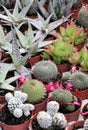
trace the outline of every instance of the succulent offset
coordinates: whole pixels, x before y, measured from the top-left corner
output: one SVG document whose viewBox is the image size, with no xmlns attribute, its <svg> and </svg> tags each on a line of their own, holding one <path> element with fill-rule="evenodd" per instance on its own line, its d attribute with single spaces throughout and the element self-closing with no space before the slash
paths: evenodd
<svg viewBox="0 0 88 130">
<path fill-rule="evenodd" d="M 84 5 L 83 5 L 80 10 L 78 14 L 77 21 L 82 27 L 87 28 L 88 28 L 88 4 Z"/>
<path fill-rule="evenodd" d="M 24 101 L 28 100 L 27 99 L 27 94 L 20 91 L 14 91 L 14 95 L 13 96 L 10 92 L 5 95 L 5 98 L 7 102 L 7 106 L 9 110 L 15 117 L 20 118 L 24 113 L 25 116 L 29 116 L 30 115 L 30 111 L 34 110 L 34 106 L 33 105 L 29 103 L 30 104 L 26 104 L 26 102 L 24 105 Z"/>
<path fill-rule="evenodd" d="M 51 61 L 39 61 L 41 62 L 37 62 L 33 67 L 32 72 L 35 78 L 47 83 L 50 83 L 48 82 L 52 81 L 56 78 L 58 74 L 58 70 L 56 65 Z"/>
<path fill-rule="evenodd" d="M 21 87 L 23 92 L 27 93 L 28 96 L 27 101 L 33 103 L 37 103 L 44 99 L 47 95 L 46 94 L 46 90 L 45 86 L 42 82 L 35 79 L 30 79 L 32 80 L 25 81 L 23 85 Z"/>
</svg>

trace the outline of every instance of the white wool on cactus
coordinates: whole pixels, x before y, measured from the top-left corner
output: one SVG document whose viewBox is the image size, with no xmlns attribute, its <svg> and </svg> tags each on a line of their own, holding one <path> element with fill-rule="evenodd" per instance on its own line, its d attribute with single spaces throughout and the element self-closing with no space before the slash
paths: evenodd
<svg viewBox="0 0 88 130">
<path fill-rule="evenodd" d="M 13 97 L 12 93 L 8 92 L 9 93 L 5 94 L 5 98 L 7 102 L 12 98 L 13 98 Z"/>
<path fill-rule="evenodd" d="M 47 113 L 48 113 L 53 117 L 55 113 L 57 113 L 59 109 L 60 106 L 58 102 L 54 101 L 51 101 L 47 103 Z"/>
<path fill-rule="evenodd" d="M 26 110 L 24 110 L 24 114 L 25 116 L 29 116 L 30 115 L 30 111 Z"/>
<path fill-rule="evenodd" d="M 48 127 L 52 126 L 52 118 L 48 113 L 44 111 L 40 111 L 37 116 L 37 120 L 41 128 L 50 128 Z"/>
<path fill-rule="evenodd" d="M 26 93 L 19 91 L 15 91 L 14 93 L 14 97 L 19 98 L 20 98 L 21 101 L 24 102 L 27 100 L 28 95 Z"/>
<path fill-rule="evenodd" d="M 65 128 L 67 124 L 67 121 L 63 113 L 56 113 L 53 118 L 53 125 L 55 126 L 59 126 L 59 128 Z"/>
<path fill-rule="evenodd" d="M 19 118 L 23 115 L 23 111 L 19 108 L 17 108 L 13 111 L 13 115 L 18 118 Z"/>
</svg>

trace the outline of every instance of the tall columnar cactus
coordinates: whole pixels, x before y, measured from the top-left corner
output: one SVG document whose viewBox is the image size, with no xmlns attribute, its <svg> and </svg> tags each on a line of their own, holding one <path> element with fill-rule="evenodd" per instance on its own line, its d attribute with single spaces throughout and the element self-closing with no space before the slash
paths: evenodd
<svg viewBox="0 0 88 130">
<path fill-rule="evenodd" d="M 24 101 L 28 100 L 27 99 L 27 94 L 20 91 L 15 91 L 13 96 L 11 93 L 7 93 L 5 96 L 5 98 L 7 102 L 7 106 L 11 114 L 12 113 L 16 118 L 20 118 L 24 113 L 25 116 L 29 116 L 30 115 L 30 111 L 34 110 L 34 106 L 33 105 L 29 103 L 30 104 L 26 104 L 26 102 L 24 105 Z"/>
<path fill-rule="evenodd" d="M 47 114 L 48 112 L 51 116 L 51 117 L 55 116 L 53 115 L 58 112 L 59 108 L 59 103 L 55 101 L 51 101 L 47 103 Z"/>
<path fill-rule="evenodd" d="M 74 89 L 83 90 L 88 89 L 88 76 L 82 72 L 78 71 L 77 71 L 71 75 L 68 81 L 72 84 Z"/>
<path fill-rule="evenodd" d="M 39 61 L 41 62 L 37 62 L 33 68 L 33 71 L 32 69 L 34 77 L 48 83 L 48 82 L 52 81 L 56 78 L 58 74 L 58 70 L 57 67 L 53 62 L 49 61 Z"/>
<path fill-rule="evenodd" d="M 83 5 L 80 10 L 78 14 L 78 16 L 77 20 L 79 24 L 85 28 L 88 28 L 88 3 L 87 5 Z"/>
<path fill-rule="evenodd" d="M 53 125 L 59 127 L 61 129 L 66 127 L 67 123 L 67 121 L 63 113 L 56 113 L 53 117 Z"/>
<path fill-rule="evenodd" d="M 36 103 L 40 101 L 45 98 L 46 94 L 46 89 L 44 84 L 40 81 L 34 79 L 30 79 L 32 80 L 25 81 L 23 85 L 21 87 L 23 92 L 27 93 L 28 97 L 27 101 L 32 103 Z"/>
<path fill-rule="evenodd" d="M 83 128 L 85 129 L 83 130 L 88 130 L 88 120 L 87 118 L 84 122 Z"/>
</svg>

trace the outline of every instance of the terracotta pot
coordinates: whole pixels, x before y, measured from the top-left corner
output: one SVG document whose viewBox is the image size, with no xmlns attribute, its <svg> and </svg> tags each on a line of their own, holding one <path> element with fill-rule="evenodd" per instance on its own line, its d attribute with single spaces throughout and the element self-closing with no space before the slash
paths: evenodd
<svg viewBox="0 0 88 130">
<path fill-rule="evenodd" d="M 32 115 L 39 112 L 40 111 L 47 109 L 46 108 L 47 103 L 48 99 L 47 97 L 45 100 L 38 104 L 36 104 L 34 105 L 35 109 L 32 111 Z"/>
<path fill-rule="evenodd" d="M 33 126 L 32 126 L 34 119 L 35 121 L 38 113 L 37 113 L 33 115 L 30 120 L 29 125 L 29 129 L 32 130 L 33 130 Z"/>
<path fill-rule="evenodd" d="M 80 96 L 82 100 L 88 99 L 88 89 L 80 91 L 71 91 L 72 93 Z"/>
<path fill-rule="evenodd" d="M 69 63 L 65 63 L 63 64 L 57 65 L 58 71 L 61 73 L 68 71 L 71 69 L 71 64 Z"/>
<path fill-rule="evenodd" d="M 65 130 L 74 130 L 75 127 L 82 128 L 84 123 L 83 119 L 82 121 L 77 121 L 68 126 Z"/>
<path fill-rule="evenodd" d="M 31 66 L 31 68 L 34 64 L 35 66 L 35 62 L 36 63 L 40 61 L 41 61 L 42 57 L 39 55 L 37 56 L 32 57 L 29 59 L 29 63 Z"/>
<path fill-rule="evenodd" d="M 67 120 L 67 122 L 77 121 L 79 117 L 80 110 L 81 108 L 82 102 L 81 98 L 77 95 L 74 95 L 77 97 L 80 104 L 80 106 L 77 110 L 73 112 L 68 114 L 64 114 Z"/>
<path fill-rule="evenodd" d="M 88 117 L 88 110 L 86 110 L 86 108 L 88 104 L 87 102 L 83 107 L 81 111 L 81 115 L 82 115 L 84 120 L 86 120 Z M 87 112 L 87 114 L 83 114 L 86 112 Z"/>
<path fill-rule="evenodd" d="M 74 48 L 78 51 L 80 51 L 83 47 L 85 44 L 85 42 L 78 45 L 75 45 Z"/>
<path fill-rule="evenodd" d="M 29 124 L 29 120 L 25 121 L 24 123 L 17 125 L 10 125 L 6 124 L 1 121 L 0 122 L 0 127 L 4 130 L 28 130 Z M 0 108 L 0 112 L 5 108 L 6 104 L 7 103 L 3 104 Z"/>
</svg>

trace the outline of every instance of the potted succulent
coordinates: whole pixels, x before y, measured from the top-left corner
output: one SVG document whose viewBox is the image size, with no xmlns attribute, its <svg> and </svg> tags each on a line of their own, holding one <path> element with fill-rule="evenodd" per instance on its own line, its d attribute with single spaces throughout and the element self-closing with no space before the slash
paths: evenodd
<svg viewBox="0 0 88 130">
<path fill-rule="evenodd" d="M 77 95 L 73 95 L 70 91 L 63 89 L 58 89 L 54 90 L 51 94 L 50 99 L 51 100 L 59 102 L 60 106 L 59 112 L 63 113 L 65 116 L 68 122 L 74 121 L 78 121 L 77 120 L 79 116 L 80 109 L 81 105 L 82 101 L 81 103 L 81 98 Z"/>
<path fill-rule="evenodd" d="M 19 129 L 21 130 L 28 129 L 29 125 L 29 120 L 31 116 L 31 111 L 34 110 L 34 105 L 26 103 L 24 103 L 27 99 L 27 94 L 24 93 L 20 91 L 14 91 L 14 94 L 10 93 L 10 92 L 5 95 L 5 100 L 6 98 L 7 103 L 0 108 L 0 126 L 5 130 L 19 130 Z"/>
<path fill-rule="evenodd" d="M 84 121 L 84 120 L 77 121 L 68 126 L 65 130 L 79 130 L 77 129 L 82 130 L 80 129 L 84 130 L 87 130 L 88 128 L 88 119 Z"/>
<path fill-rule="evenodd" d="M 59 34 L 57 33 L 56 32 L 56 37 L 62 37 L 62 38 L 64 42 L 68 42 L 69 44 L 73 44 L 76 49 L 79 50 L 84 46 L 86 39 L 86 33 L 83 28 L 76 25 L 75 22 L 71 21 L 70 23 L 67 23 L 66 27 L 64 27 L 60 26 L 60 30 Z"/>
<path fill-rule="evenodd" d="M 84 120 L 88 119 L 88 103 L 87 103 L 82 107 L 81 114 L 83 116 Z"/>
<path fill-rule="evenodd" d="M 59 107 L 59 103 L 55 101 L 51 101 L 47 103 L 47 106 L 46 111 L 41 111 L 32 116 L 30 120 L 29 127 L 30 130 L 41 130 L 39 129 L 46 130 L 59 130 L 57 129 L 61 130 L 64 130 L 65 126 L 66 128 L 67 122 L 67 121 L 63 113 L 58 112 Z"/>
<path fill-rule="evenodd" d="M 33 105 L 34 103 L 35 108 L 32 113 L 34 113 L 32 114 L 36 113 L 41 110 L 45 110 L 48 98 L 48 95 L 46 91 L 45 85 L 40 81 L 36 79 L 32 79 L 25 81 L 20 87 L 21 91 L 27 93 L 28 96 L 27 101 L 28 102 L 32 103 Z"/>
<path fill-rule="evenodd" d="M 49 59 L 54 62 L 57 66 L 58 67 L 58 71 L 62 72 L 61 73 L 65 71 L 67 70 L 65 69 L 70 70 L 71 65 L 68 61 L 68 59 L 70 56 L 73 50 L 73 45 L 71 44 L 66 43 L 61 39 L 57 39 L 55 43 L 51 45 L 48 45 L 42 54 L 43 59 L 48 60 Z"/>
<path fill-rule="evenodd" d="M 65 85 L 65 88 L 68 89 L 73 93 L 79 95 L 82 99 L 83 100 L 87 98 L 88 96 L 88 78 L 87 74 L 84 73 L 78 70 L 77 70 L 73 73 L 69 72 L 71 71 L 68 72 L 64 72 L 62 76 L 62 81 Z"/>
</svg>

